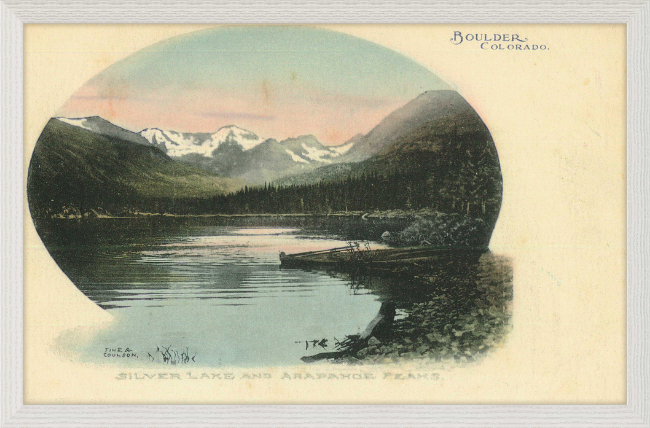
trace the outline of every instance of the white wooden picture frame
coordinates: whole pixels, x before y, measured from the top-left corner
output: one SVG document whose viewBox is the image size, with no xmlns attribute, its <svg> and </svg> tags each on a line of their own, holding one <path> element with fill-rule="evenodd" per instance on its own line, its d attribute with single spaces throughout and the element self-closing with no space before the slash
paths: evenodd
<svg viewBox="0 0 650 428">
<path fill-rule="evenodd" d="M 650 0 L 575 1 L 571 2 L 491 1 L 384 2 L 246 1 L 141 1 L 0 0 L 1 67 L 0 147 L 2 171 L 1 178 L 0 254 L 1 368 L 1 427 L 131 426 L 135 427 L 164 426 L 194 427 L 213 426 L 255 426 L 278 427 L 303 426 L 408 426 L 490 427 L 495 426 L 650 427 L 650 293 L 648 289 L 650 244 L 650 83 Z M 325 23 L 623 23 L 627 25 L 627 405 L 519 405 L 343 406 L 123 405 L 24 405 L 23 400 L 23 234 L 23 148 L 23 25 L 32 23 Z"/>
</svg>

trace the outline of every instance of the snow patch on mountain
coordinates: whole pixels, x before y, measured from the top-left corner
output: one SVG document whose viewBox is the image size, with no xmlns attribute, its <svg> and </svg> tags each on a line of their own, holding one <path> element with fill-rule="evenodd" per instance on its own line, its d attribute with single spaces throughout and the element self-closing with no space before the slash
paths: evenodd
<svg viewBox="0 0 650 428">
<path fill-rule="evenodd" d="M 332 151 L 328 150 L 322 150 L 312 146 L 309 146 L 303 142 L 302 147 L 307 153 L 304 155 L 308 158 L 314 161 L 319 162 L 331 163 Z M 326 155 L 329 158 L 325 158 Z"/>
<path fill-rule="evenodd" d="M 339 155 L 343 155 L 347 153 L 354 144 L 354 142 L 349 142 L 338 146 L 332 146 L 328 147 L 329 149 L 334 151 L 335 152 Z"/>
<path fill-rule="evenodd" d="M 59 120 L 60 121 L 74 126 L 93 131 L 93 130 L 88 124 L 88 118 L 74 118 L 56 117 L 55 119 Z"/>
<path fill-rule="evenodd" d="M 254 133 L 233 125 L 231 125 L 219 129 L 216 133 L 212 134 L 211 138 L 215 141 L 235 141 L 241 145 L 246 151 L 265 141 Z"/>
<path fill-rule="evenodd" d="M 310 162 L 301 157 L 297 155 L 293 152 L 288 149 L 285 149 L 286 153 L 290 155 L 293 161 L 299 163 L 308 163 Z"/>
</svg>

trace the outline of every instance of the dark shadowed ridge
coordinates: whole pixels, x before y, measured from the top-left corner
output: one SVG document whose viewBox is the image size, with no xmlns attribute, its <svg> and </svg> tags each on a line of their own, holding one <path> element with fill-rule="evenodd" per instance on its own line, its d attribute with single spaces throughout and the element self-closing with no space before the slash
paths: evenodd
<svg viewBox="0 0 650 428">
<path fill-rule="evenodd" d="M 454 91 L 448 90 L 441 90 L 437 91 L 427 91 L 386 117 L 366 135 L 360 138 L 345 156 L 345 161 L 360 161 L 380 152 L 405 134 L 410 132 L 425 124 L 429 124 L 429 128 L 438 135 L 453 134 L 460 132 L 473 132 L 482 134 L 482 138 L 489 138 L 489 132 L 480 117 L 461 95 Z"/>
<path fill-rule="evenodd" d="M 455 91 L 448 90 L 426 91 L 386 117 L 366 135 L 358 134 L 344 144 L 354 143 L 348 152 L 336 160 L 337 164 L 323 166 L 312 171 L 278 180 L 279 184 L 309 184 L 324 180 L 340 179 L 350 172 L 358 171 L 363 166 L 359 162 L 369 160 L 364 165 L 375 163 L 379 160 L 391 163 L 398 163 L 409 160 L 416 152 L 440 150 L 447 142 L 460 140 L 478 142 L 494 146 L 489 130 L 475 111 L 463 97 Z M 499 158 L 495 158 L 497 166 Z M 496 157 L 496 147 L 494 153 Z"/>
<path fill-rule="evenodd" d="M 175 161 L 151 144 L 137 144 L 130 141 L 104 135 L 51 118 L 37 141 L 29 166 L 27 192 L 30 210 L 35 219 L 59 215 L 65 212 L 75 215 L 88 214 L 91 210 L 115 214 L 125 209 L 142 211 L 151 208 L 142 204 L 145 200 L 153 198 L 192 198 L 213 196 L 239 188 L 241 184 L 238 180 L 217 177 L 207 172 Z"/>
<path fill-rule="evenodd" d="M 98 116 L 91 116 L 93 117 L 79 118 L 85 120 L 83 126 L 98 134 L 131 142 L 137 144 L 151 146 L 151 143 L 145 138 L 139 134 L 120 127 Z M 55 118 L 55 120 L 60 121 L 59 119 Z"/>
<path fill-rule="evenodd" d="M 389 179 L 397 187 L 401 184 L 405 191 L 413 196 L 407 197 L 407 208 L 411 205 L 432 210 L 439 213 L 483 219 L 491 234 L 500 210 L 502 194 L 502 179 L 499 160 L 495 145 L 488 129 L 475 111 L 456 91 L 427 91 L 385 118 L 365 136 L 359 139 L 339 164 L 325 166 L 309 172 L 281 179 L 279 184 L 308 185 L 325 182 L 338 183 L 357 179 L 370 180 L 379 185 Z M 387 201 L 379 200 L 377 205 L 387 205 Z M 394 200 L 404 195 L 391 195 Z"/>
</svg>

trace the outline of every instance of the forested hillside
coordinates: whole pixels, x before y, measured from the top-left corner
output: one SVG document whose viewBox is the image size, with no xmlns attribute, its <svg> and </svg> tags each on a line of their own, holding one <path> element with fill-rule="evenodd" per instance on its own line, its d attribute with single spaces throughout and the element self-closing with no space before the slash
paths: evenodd
<svg viewBox="0 0 650 428">
<path fill-rule="evenodd" d="M 76 216 L 97 212 L 115 215 L 130 213 L 150 207 L 150 202 L 162 198 L 176 198 L 196 199 L 207 198 L 240 188 L 238 180 L 217 177 L 207 172 L 174 161 L 153 145 L 143 145 L 100 134 L 52 119 L 46 126 L 37 143 L 31 160 L 28 175 L 28 201 L 33 218 L 45 218 L 57 215 Z"/>
<path fill-rule="evenodd" d="M 320 181 L 312 184 L 267 185 L 255 188 L 246 188 L 234 193 L 213 198 L 213 211 L 223 213 L 278 213 L 285 212 L 308 213 L 326 213 L 348 211 L 365 211 L 398 209 L 415 210 L 426 208 L 443 213 L 455 213 L 484 218 L 488 222 L 496 221 L 501 201 L 500 169 L 494 162 L 495 152 L 486 141 L 481 147 L 469 142 L 456 144 L 448 149 L 444 156 L 435 151 L 421 151 L 402 159 L 398 156 L 389 159 L 375 158 L 355 166 L 354 170 L 341 178 Z M 479 152 L 474 160 L 465 156 L 459 159 L 458 153 L 466 154 L 473 151 Z"/>
</svg>

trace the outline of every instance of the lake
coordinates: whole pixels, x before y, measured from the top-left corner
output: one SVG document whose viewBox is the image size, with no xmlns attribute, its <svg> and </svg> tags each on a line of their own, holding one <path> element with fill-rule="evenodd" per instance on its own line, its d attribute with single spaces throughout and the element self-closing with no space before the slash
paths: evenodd
<svg viewBox="0 0 650 428">
<path fill-rule="evenodd" d="M 382 302 L 389 300 L 397 305 L 397 318 L 415 320 L 422 316 L 421 304 L 445 296 L 438 306 L 447 304 L 448 310 L 436 319 L 442 333 L 455 321 L 475 325 L 481 298 L 488 299 L 485 308 L 500 314 L 510 311 L 507 277 L 510 273 L 490 258 L 452 266 L 431 266 L 427 281 L 396 277 L 382 278 L 358 277 L 330 272 L 280 268 L 279 254 L 318 250 L 347 245 L 346 237 L 336 235 L 340 224 L 318 233 L 302 219 L 198 218 L 191 219 L 158 218 L 154 219 L 98 219 L 91 222 L 61 220 L 41 234 L 52 256 L 80 290 L 114 317 L 114 321 L 88 338 L 72 331 L 59 337 L 59 345 L 80 360 L 119 365 L 183 364 L 214 367 L 225 366 L 253 367 L 302 364 L 301 357 L 335 350 L 336 342 L 363 331 L 378 312 Z M 437 329 L 434 325 L 419 331 L 406 323 L 396 330 L 416 340 Z M 497 340 L 492 319 L 483 323 L 488 327 L 486 335 L 474 338 Z M 500 293 L 488 295 L 476 283 L 483 281 Z M 385 247 L 381 243 L 369 242 L 372 249 Z M 472 343 L 478 353 L 480 344 Z M 432 324 L 428 319 L 418 324 Z"/>
</svg>

